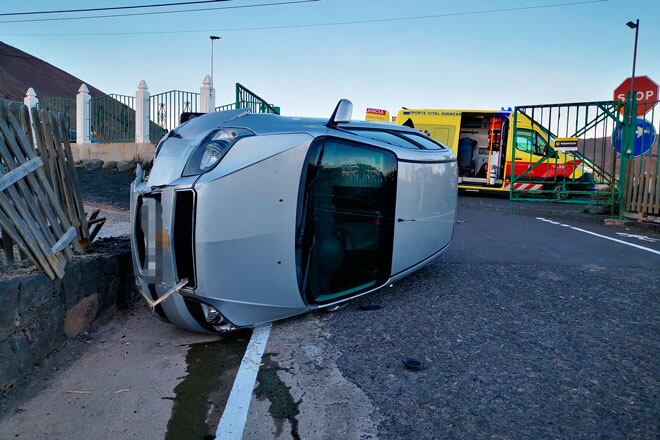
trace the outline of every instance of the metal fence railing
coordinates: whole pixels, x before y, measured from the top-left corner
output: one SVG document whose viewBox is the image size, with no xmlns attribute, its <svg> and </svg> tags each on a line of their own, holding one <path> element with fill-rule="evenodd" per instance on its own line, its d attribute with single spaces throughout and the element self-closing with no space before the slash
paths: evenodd
<svg viewBox="0 0 660 440">
<path fill-rule="evenodd" d="M 9 100 L 4 102 L 8 103 L 7 104 L 9 111 L 10 111 L 15 114 L 19 114 L 24 103 L 19 101 L 11 101 Z"/>
<path fill-rule="evenodd" d="M 110 94 L 89 98 L 89 138 L 92 143 L 136 142 L 136 97 L 118 94 Z M 198 113 L 200 109 L 200 93 L 175 90 L 151 95 L 148 103 L 149 123 L 149 137 L 152 142 L 157 142 L 165 134 L 179 125 L 182 112 Z M 223 111 L 241 108 L 254 113 L 267 113 L 280 114 L 280 108 L 271 104 L 239 83 L 235 85 L 235 102 L 215 107 L 215 111 Z M 76 98 L 51 97 L 38 102 L 38 108 L 55 111 L 62 114 L 68 127 L 69 141 L 76 142 Z M 10 106 L 20 107 L 23 103 L 10 101 Z"/>
<path fill-rule="evenodd" d="M 153 142 L 157 142 L 165 134 L 174 128 L 179 124 L 181 114 L 185 112 L 198 112 L 199 108 L 200 94 L 195 92 L 188 92 L 175 90 L 152 95 L 149 102 L 150 112 L 150 138 Z"/>
<path fill-rule="evenodd" d="M 514 115 L 513 145 L 509 154 L 511 180 L 510 197 L 512 201 L 537 201 L 605 205 L 614 210 L 618 201 L 617 157 L 610 138 L 612 132 L 620 127 L 622 121 L 620 110 L 623 106 L 619 101 L 604 101 L 560 104 L 517 106 Z"/>
<path fill-rule="evenodd" d="M 235 103 L 231 103 L 229 104 L 222 105 L 214 108 L 216 112 L 223 111 L 234 110 L 236 107 Z"/>
<path fill-rule="evenodd" d="M 125 142 L 135 142 L 135 96 L 113 94 L 90 98 L 90 140 L 94 143 Z"/>
<path fill-rule="evenodd" d="M 280 108 L 269 103 L 239 83 L 236 83 L 236 97 L 235 108 L 244 108 L 254 113 L 265 113 L 280 114 Z"/>
<path fill-rule="evenodd" d="M 68 128 L 68 137 L 70 142 L 76 142 L 76 103 L 75 99 L 59 97 L 51 97 L 38 102 L 37 107 L 40 110 L 44 109 L 50 111 L 61 113 Z"/>
</svg>

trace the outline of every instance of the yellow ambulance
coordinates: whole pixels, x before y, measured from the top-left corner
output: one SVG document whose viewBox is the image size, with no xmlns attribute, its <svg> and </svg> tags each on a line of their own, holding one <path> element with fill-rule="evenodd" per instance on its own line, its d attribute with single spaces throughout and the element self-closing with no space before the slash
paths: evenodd
<svg viewBox="0 0 660 440">
<path fill-rule="evenodd" d="M 396 123 L 416 128 L 435 140 L 452 149 L 457 156 L 459 171 L 459 187 L 468 190 L 510 191 L 511 153 L 509 146 L 515 144 L 515 176 L 525 175 L 525 183 L 516 183 L 515 190 L 540 190 L 551 181 L 565 178 L 575 180 L 582 178 L 584 169 L 583 161 L 555 149 L 555 138 L 524 114 L 518 113 L 515 143 L 513 137 L 513 113 L 510 109 L 494 110 L 455 110 L 433 109 L 412 109 L 402 108 L 395 117 Z"/>
</svg>

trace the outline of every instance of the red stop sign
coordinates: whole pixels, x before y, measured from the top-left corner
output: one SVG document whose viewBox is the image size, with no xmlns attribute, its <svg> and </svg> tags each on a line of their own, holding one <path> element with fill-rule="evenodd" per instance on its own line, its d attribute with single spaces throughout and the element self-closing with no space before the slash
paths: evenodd
<svg viewBox="0 0 660 440">
<path fill-rule="evenodd" d="M 660 98 L 658 84 L 656 83 L 647 76 L 636 76 L 634 82 L 634 86 L 637 96 L 637 115 L 642 116 L 652 108 Z M 632 78 L 629 77 L 620 84 L 614 91 L 614 100 L 621 101 L 625 101 L 627 93 L 631 92 L 631 86 Z"/>
</svg>

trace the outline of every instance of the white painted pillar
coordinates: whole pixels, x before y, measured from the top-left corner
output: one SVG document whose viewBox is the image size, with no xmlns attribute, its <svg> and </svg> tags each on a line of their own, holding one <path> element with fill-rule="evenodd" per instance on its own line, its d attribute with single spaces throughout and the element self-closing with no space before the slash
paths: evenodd
<svg viewBox="0 0 660 440">
<path fill-rule="evenodd" d="M 37 107 L 38 103 L 38 99 L 36 93 L 31 86 L 27 91 L 24 99 L 24 103 L 29 109 Z M 33 145 L 37 145 L 36 132 L 33 128 L 32 135 Z M 31 124 L 33 124 L 33 118 L 31 110 L 29 116 Z"/>
<path fill-rule="evenodd" d="M 27 91 L 25 96 L 24 99 L 24 104 L 29 108 L 33 108 L 37 107 L 38 101 L 38 99 L 36 93 L 32 87 L 30 87 Z"/>
<path fill-rule="evenodd" d="M 210 113 L 215 111 L 215 91 L 211 77 L 207 74 L 203 79 L 202 85 L 200 89 L 200 112 L 205 113 Z"/>
<path fill-rule="evenodd" d="M 141 80 L 136 90 L 135 111 L 135 143 L 150 143 L 150 138 L 149 128 L 150 126 L 150 93 L 147 85 L 145 81 Z"/>
<path fill-rule="evenodd" d="M 83 83 L 79 89 L 76 98 L 76 144 L 83 144 L 90 143 L 90 94 L 87 86 Z"/>
</svg>

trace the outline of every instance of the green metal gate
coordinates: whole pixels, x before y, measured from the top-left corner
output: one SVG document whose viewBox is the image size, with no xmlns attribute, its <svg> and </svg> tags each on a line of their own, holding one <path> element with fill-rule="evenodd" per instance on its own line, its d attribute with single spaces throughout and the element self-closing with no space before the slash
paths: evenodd
<svg viewBox="0 0 660 440">
<path fill-rule="evenodd" d="M 243 108 L 255 113 L 265 113 L 280 114 L 280 108 L 269 103 L 239 83 L 236 83 L 236 97 L 235 108 Z"/>
<path fill-rule="evenodd" d="M 46 110 L 58 112 L 62 114 L 68 128 L 69 142 L 76 142 L 76 103 L 75 99 L 58 97 L 52 97 L 38 101 L 37 108 L 40 110 L 44 109 Z"/>
<path fill-rule="evenodd" d="M 516 201 L 551 202 L 606 205 L 613 210 L 618 206 L 620 190 L 618 181 L 617 152 L 612 143 L 612 134 L 620 131 L 625 124 L 622 112 L 624 103 L 617 101 L 519 106 L 515 108 L 513 120 L 513 146 L 508 153 L 507 176 L 510 176 L 510 200 Z"/>
<path fill-rule="evenodd" d="M 127 142 L 135 142 L 135 97 L 131 96 L 114 94 L 90 98 L 90 140 L 94 143 Z"/>
</svg>

